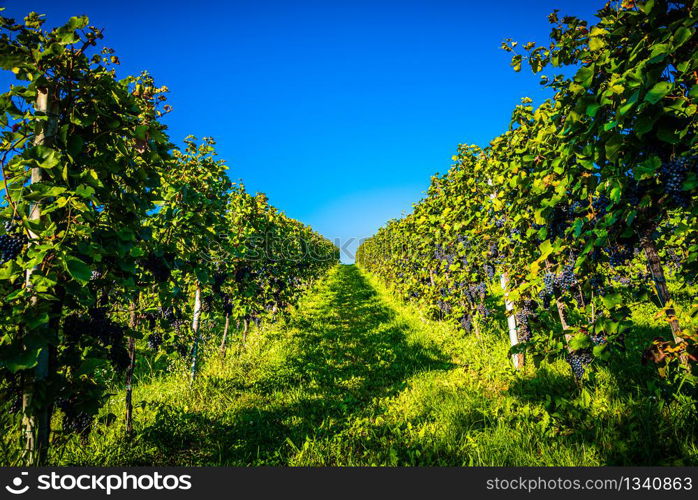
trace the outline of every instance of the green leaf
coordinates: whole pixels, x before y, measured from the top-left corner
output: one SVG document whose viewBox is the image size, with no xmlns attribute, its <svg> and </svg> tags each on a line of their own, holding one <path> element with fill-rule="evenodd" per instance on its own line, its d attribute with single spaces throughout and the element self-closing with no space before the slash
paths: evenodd
<svg viewBox="0 0 698 500">
<path fill-rule="evenodd" d="M 585 67 L 580 68 L 577 72 L 574 77 L 574 81 L 580 84 L 583 88 L 587 88 L 592 84 L 595 68 L 593 64 L 592 65 Z"/>
<path fill-rule="evenodd" d="M 77 258 L 72 256 L 68 256 L 65 261 L 66 265 L 66 269 L 73 279 L 80 282 L 85 283 L 89 282 L 91 275 L 91 271 L 89 267 L 81 260 Z"/>
<path fill-rule="evenodd" d="M 146 125 L 138 125 L 135 130 L 135 137 L 141 140 L 146 140 L 147 136 L 146 134 L 148 130 L 149 127 Z"/>
<path fill-rule="evenodd" d="M 81 184 L 75 188 L 75 194 L 83 198 L 88 199 L 92 197 L 92 196 L 95 192 L 94 188 L 91 187 L 84 184 Z"/>
<path fill-rule="evenodd" d="M 680 142 L 680 138 L 677 132 L 668 128 L 667 126 L 661 126 L 657 131 L 657 137 L 661 140 L 668 143 L 673 144 L 677 144 Z"/>
<path fill-rule="evenodd" d="M 578 334 L 573 337 L 569 342 L 569 349 L 574 350 L 583 349 L 591 346 L 591 340 L 587 334 Z"/>
<path fill-rule="evenodd" d="M 623 296 L 619 293 L 609 293 L 602 297 L 604 305 L 607 309 L 611 309 L 617 305 L 623 302 Z"/>
<path fill-rule="evenodd" d="M 539 245 L 539 249 L 541 253 L 541 255 L 540 259 L 544 259 L 546 258 L 552 253 L 553 249 L 552 245 L 550 241 L 551 240 L 546 240 Z"/>
<path fill-rule="evenodd" d="M 71 156 L 75 156 L 81 151 L 84 144 L 84 141 L 82 137 L 78 135 L 71 135 L 68 140 L 68 151 Z"/>
<path fill-rule="evenodd" d="M 671 90 L 673 86 L 671 82 L 659 82 L 652 87 L 645 97 L 645 101 L 655 104 L 667 95 Z"/>
<path fill-rule="evenodd" d="M 691 38 L 692 34 L 691 30 L 684 26 L 680 26 L 676 31 L 672 37 L 672 45 L 673 49 L 676 49 L 682 45 Z"/>
<path fill-rule="evenodd" d="M 15 354 L 12 359 L 8 359 L 1 362 L 0 364 L 4 365 L 10 372 L 15 373 L 22 370 L 27 370 L 33 368 L 38 364 L 38 360 L 41 349 L 35 349 L 28 349 L 18 354 Z"/>
<path fill-rule="evenodd" d="M 644 115 L 638 118 L 635 124 L 634 129 L 635 134 L 639 137 L 645 134 L 651 130 L 658 117 L 655 113 L 651 115 Z"/>
<path fill-rule="evenodd" d="M 589 104 L 586 108 L 586 114 L 591 117 L 595 117 L 598 111 L 601 106 L 601 104 L 597 103 L 592 103 L 594 104 Z"/>
</svg>

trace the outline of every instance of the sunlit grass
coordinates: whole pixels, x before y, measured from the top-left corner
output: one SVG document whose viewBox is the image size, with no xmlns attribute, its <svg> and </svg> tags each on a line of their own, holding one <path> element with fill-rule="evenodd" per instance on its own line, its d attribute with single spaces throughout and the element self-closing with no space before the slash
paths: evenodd
<svg viewBox="0 0 698 500">
<path fill-rule="evenodd" d="M 656 398 L 653 368 L 640 365 L 637 349 L 617 354 L 612 364 L 597 368 L 594 379 L 578 387 L 563 360 L 517 371 L 510 366 L 505 328 L 492 319 L 479 338 L 444 322 L 425 320 L 419 309 L 396 300 L 377 280 L 353 266 L 337 266 L 305 296 L 284 320 L 252 330 L 244 347 L 236 337 L 222 360 L 216 341 L 207 346 L 200 377 L 190 386 L 185 364 L 165 374 L 143 376 L 134 393 L 136 429 L 133 439 L 126 441 L 122 424 L 123 392 L 118 387 L 102 413 L 120 416 L 111 425 L 99 424 L 84 443 L 76 437 L 52 450 L 52 463 L 83 465 L 540 465 L 698 464 L 695 402 L 686 399 L 665 403 Z M 650 311 L 636 311 L 636 322 L 644 322 L 637 345 L 652 337 Z"/>
</svg>

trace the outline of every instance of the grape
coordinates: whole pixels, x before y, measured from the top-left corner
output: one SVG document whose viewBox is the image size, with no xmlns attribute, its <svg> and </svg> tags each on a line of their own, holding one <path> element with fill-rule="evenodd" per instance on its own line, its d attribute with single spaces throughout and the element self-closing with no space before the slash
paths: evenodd
<svg viewBox="0 0 698 500">
<path fill-rule="evenodd" d="M 0 265 L 16 258 L 20 254 L 26 243 L 26 237 L 22 234 L 18 233 L 13 235 L 8 233 L 6 234 L 0 235 Z"/>
<path fill-rule="evenodd" d="M 607 209 L 610 202 L 610 199 L 604 195 L 597 196 L 592 202 L 592 207 L 594 211 L 596 219 L 603 217 L 607 213 Z"/>
<path fill-rule="evenodd" d="M 494 269 L 491 265 L 487 264 L 484 266 L 486 275 L 487 275 L 488 279 L 492 280 L 494 276 Z"/>
<path fill-rule="evenodd" d="M 69 397 L 62 397 L 58 399 L 56 405 L 63 413 L 62 424 L 64 432 L 86 435 L 91 431 L 93 416 L 80 409 L 78 397 L 76 394 Z"/>
<path fill-rule="evenodd" d="M 451 311 L 451 306 L 448 302 L 440 300 L 439 299 L 436 303 L 439 308 L 444 315 L 448 315 Z"/>
<path fill-rule="evenodd" d="M 470 316 L 466 314 L 464 314 L 461 319 L 460 321 L 461 325 L 465 331 L 469 333 L 471 331 L 472 325 L 472 321 Z"/>
<path fill-rule="evenodd" d="M 141 261 L 143 268 L 149 272 L 158 283 L 163 283 L 168 281 L 171 275 L 171 270 L 164 258 L 155 256 L 157 255 L 151 253 L 146 258 Z"/>
<path fill-rule="evenodd" d="M 631 283 L 631 282 L 630 278 L 622 276 L 614 276 L 610 279 L 619 283 L 623 286 L 628 287 Z"/>
<path fill-rule="evenodd" d="M 629 245 L 619 244 L 610 249 L 607 249 L 607 253 L 609 253 L 609 264 L 614 268 L 621 266 L 628 262 L 632 258 L 634 254 L 633 248 Z"/>
<path fill-rule="evenodd" d="M 544 284 L 544 291 L 547 296 L 552 296 L 554 293 L 555 277 L 553 273 L 547 272 L 544 276 L 543 280 Z"/>
<path fill-rule="evenodd" d="M 558 288 L 564 291 L 571 290 L 572 286 L 576 284 L 576 277 L 574 273 L 574 266 L 570 264 L 563 266 L 563 271 L 556 278 L 557 283 L 556 284 Z"/>
<path fill-rule="evenodd" d="M 110 346 L 108 353 L 108 358 L 111 363 L 113 367 L 116 371 L 122 372 L 126 370 L 130 363 L 129 355 L 126 349 L 120 344 L 114 344 Z"/>
<path fill-rule="evenodd" d="M 590 349 L 578 349 L 567 354 L 566 359 L 572 370 L 574 377 L 578 380 L 582 378 L 585 372 L 585 366 L 589 364 L 594 360 Z"/>
<path fill-rule="evenodd" d="M 86 314 L 72 314 L 66 317 L 63 324 L 63 332 L 67 343 L 72 344 L 78 344 L 84 335 L 94 338 L 105 347 L 112 347 L 121 343 L 124 336 L 124 328 L 120 325 L 110 320 L 107 316 L 107 308 L 90 308 Z"/>
<path fill-rule="evenodd" d="M 162 343 L 163 339 L 162 340 L 162 335 L 158 332 L 154 332 L 149 335 L 148 340 L 148 347 L 154 350 L 158 350 Z"/>
<path fill-rule="evenodd" d="M 597 334 L 591 334 L 590 337 L 591 340 L 594 345 L 602 345 L 607 343 L 607 337 L 605 333 L 601 332 Z"/>
<path fill-rule="evenodd" d="M 80 412 L 75 415 L 65 414 L 63 417 L 63 428 L 64 432 L 80 434 L 90 434 L 93 417 L 84 412 Z"/>
<path fill-rule="evenodd" d="M 691 157 L 683 156 L 664 163 L 661 167 L 659 172 L 659 176 L 669 200 L 673 206 L 681 207 L 686 204 L 687 198 L 684 193 L 682 186 L 687 176 L 689 169 L 695 170 L 697 157 Z"/>
<path fill-rule="evenodd" d="M 529 319 L 533 314 L 531 307 L 533 303 L 529 300 L 525 300 L 522 304 L 520 310 L 515 314 L 515 318 L 517 327 L 517 337 L 520 342 L 530 341 L 531 335 Z"/>
<path fill-rule="evenodd" d="M 213 310 L 213 306 L 214 298 L 212 295 L 206 295 L 203 299 L 201 305 L 201 312 L 207 313 Z"/>
<path fill-rule="evenodd" d="M 602 276 L 595 274 L 590 279 L 590 284 L 592 288 L 592 290 L 598 293 L 603 292 L 603 289 L 604 281 Z"/>
<path fill-rule="evenodd" d="M 545 309 L 549 308 L 551 303 L 549 294 L 545 293 L 545 291 L 540 291 L 538 294 L 539 299 L 540 299 L 542 304 Z"/>
<path fill-rule="evenodd" d="M 214 281 L 212 285 L 212 291 L 217 295 L 222 295 L 222 289 L 221 291 L 222 286 L 227 278 L 227 274 L 219 271 L 214 274 Z"/>
<path fill-rule="evenodd" d="M 225 315 L 229 315 L 232 314 L 233 306 L 229 295 L 225 294 L 223 297 L 223 311 Z"/>
</svg>

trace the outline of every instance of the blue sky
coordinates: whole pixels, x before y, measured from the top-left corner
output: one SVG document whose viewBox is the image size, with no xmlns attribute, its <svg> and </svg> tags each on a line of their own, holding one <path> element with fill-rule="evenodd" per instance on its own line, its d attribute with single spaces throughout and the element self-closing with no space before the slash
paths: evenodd
<svg viewBox="0 0 698 500">
<path fill-rule="evenodd" d="M 49 25 L 61 24 L 72 15 L 87 14 L 94 25 L 105 28 L 105 45 L 114 48 L 121 61 L 120 75 L 135 74 L 146 69 L 170 89 L 169 102 L 175 109 L 166 119 L 173 142 L 178 143 L 188 134 L 215 137 L 220 155 L 228 161 L 231 179 L 242 179 L 251 191 L 267 192 L 271 203 L 332 239 L 367 238 L 390 218 L 398 217 L 423 195 L 432 174 L 447 171 L 458 143 L 485 145 L 507 127 L 511 110 L 524 95 L 539 100 L 544 96 L 537 77 L 525 71 L 517 74 L 509 67 L 509 55 L 498 47 L 504 38 L 545 42 L 550 29 L 546 16 L 554 9 L 590 20 L 602 1 L 536 0 L 501 0 L 497 2 L 432 0 L 410 1 L 361 0 L 192 2 L 151 0 L 146 2 L 66 0 L 0 1 L 6 16 L 21 18 L 30 10 L 46 14 Z M 0 84 L 4 89 L 11 80 L 11 75 L 1 75 Z"/>
</svg>

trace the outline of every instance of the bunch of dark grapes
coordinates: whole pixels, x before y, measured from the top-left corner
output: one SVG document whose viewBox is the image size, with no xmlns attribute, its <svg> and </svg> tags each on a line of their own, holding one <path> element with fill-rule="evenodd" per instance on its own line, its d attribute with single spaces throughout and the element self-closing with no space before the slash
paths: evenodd
<svg viewBox="0 0 698 500">
<path fill-rule="evenodd" d="M 122 344 L 125 332 L 124 328 L 107 317 L 107 308 L 90 308 L 86 314 L 72 314 L 66 317 L 63 324 L 63 331 L 67 344 L 79 344 L 83 336 L 95 338 L 103 347 L 108 349 L 107 356 L 116 370 L 123 370 L 128 364 L 128 354 Z"/>
<path fill-rule="evenodd" d="M 632 246 L 624 244 L 618 244 L 611 248 L 606 250 L 609 255 L 609 263 L 612 268 L 616 268 L 620 266 L 625 265 L 629 260 L 633 258 L 634 254 Z"/>
<path fill-rule="evenodd" d="M 145 270 L 146 269 L 152 275 L 156 282 L 160 283 L 164 283 L 168 281 L 171 275 L 171 270 L 164 258 L 156 256 L 153 252 L 140 262 Z"/>
<path fill-rule="evenodd" d="M 487 276 L 489 280 L 492 280 L 494 277 L 494 268 L 490 265 L 489 264 L 485 264 L 484 269 Z"/>
<path fill-rule="evenodd" d="M 150 349 L 154 350 L 158 350 L 161 345 L 162 345 L 163 339 L 161 333 L 157 332 L 153 332 L 149 335 L 148 340 L 148 345 Z"/>
<path fill-rule="evenodd" d="M 470 333 L 472 326 L 472 320 L 470 315 L 466 314 L 464 314 L 461 318 L 460 323 L 462 327 L 466 332 Z"/>
<path fill-rule="evenodd" d="M 214 298 L 213 295 L 206 295 L 205 297 L 204 295 L 201 305 L 201 311 L 205 313 L 211 312 L 213 309 Z"/>
<path fill-rule="evenodd" d="M 505 221 L 505 219 L 503 218 L 497 218 L 495 221 L 495 225 L 497 228 L 501 228 L 504 227 Z"/>
<path fill-rule="evenodd" d="M 544 287 L 544 291 L 547 296 L 553 296 L 555 291 L 555 275 L 550 272 L 546 272 L 543 278 Z"/>
<path fill-rule="evenodd" d="M 433 255 L 436 260 L 444 260 L 446 256 L 446 255 L 440 244 L 437 244 L 435 249 Z"/>
<path fill-rule="evenodd" d="M 593 274 L 589 281 L 592 291 L 603 296 L 605 292 L 604 286 L 604 282 L 603 277 L 597 274 Z"/>
<path fill-rule="evenodd" d="M 484 302 L 480 302 L 477 306 L 477 310 L 479 314 L 480 314 L 482 318 L 487 318 L 489 315 L 489 309 L 485 306 Z"/>
<path fill-rule="evenodd" d="M 225 294 L 224 294 L 222 298 L 223 302 L 223 311 L 226 316 L 228 316 L 232 314 L 233 306 L 233 304 L 229 295 Z"/>
<path fill-rule="evenodd" d="M 624 196 L 628 204 L 632 208 L 637 208 L 639 205 L 642 197 L 644 193 L 642 191 L 639 183 L 632 178 L 628 183 L 625 191 Z"/>
<path fill-rule="evenodd" d="M 631 283 L 631 279 L 629 277 L 621 276 L 616 275 L 611 278 L 613 281 L 617 282 L 624 287 L 628 287 Z"/>
<path fill-rule="evenodd" d="M 602 218 L 607 212 L 608 207 L 610 200 L 607 196 L 601 195 L 597 197 L 592 201 L 592 208 L 594 212 L 595 218 L 598 219 Z"/>
<path fill-rule="evenodd" d="M 683 156 L 674 159 L 663 164 L 659 172 L 661 181 L 665 191 L 672 206 L 678 207 L 682 207 L 686 205 L 687 199 L 682 187 L 690 168 L 695 170 L 697 157 L 691 157 Z"/>
<path fill-rule="evenodd" d="M 541 304 L 543 308 L 547 309 L 550 307 L 551 301 L 551 295 L 548 294 L 543 290 L 538 293 L 538 294 Z"/>
<path fill-rule="evenodd" d="M 577 283 L 576 277 L 574 271 L 574 266 L 570 264 L 563 266 L 563 270 L 556 278 L 556 283 L 557 288 L 563 291 L 568 291 Z"/>
<path fill-rule="evenodd" d="M 109 347 L 108 354 L 108 358 L 111 364 L 116 371 L 122 372 L 126 370 L 130 363 L 130 360 L 128 352 L 123 345 L 119 343 L 120 344 L 113 344 Z"/>
<path fill-rule="evenodd" d="M 227 278 L 227 274 L 219 271 L 214 274 L 213 278 L 212 291 L 217 295 L 221 295 L 222 293 L 221 289 Z"/>
<path fill-rule="evenodd" d="M 93 420 L 93 416 L 83 411 L 79 408 L 77 396 L 74 395 L 67 398 L 59 398 L 57 402 L 57 406 L 63 413 L 62 423 L 63 431 L 67 433 L 74 433 L 86 436 L 91 430 Z"/>
<path fill-rule="evenodd" d="M 529 300 L 524 300 L 520 309 L 515 315 L 517 330 L 517 337 L 520 342 L 525 342 L 530 340 L 531 336 L 530 324 L 529 319 L 533 315 L 532 306 L 532 302 Z"/>
<path fill-rule="evenodd" d="M 562 208 L 556 207 L 553 212 L 549 225 L 550 236 L 553 238 L 560 237 L 558 238 L 563 238 L 567 229 L 569 225 L 568 214 L 567 207 Z"/>
<path fill-rule="evenodd" d="M 90 281 L 96 281 L 102 278 L 103 275 L 102 274 L 99 270 L 92 270 L 91 272 Z"/>
<path fill-rule="evenodd" d="M 465 290 L 465 294 L 469 299 L 473 303 L 478 303 L 487 296 L 487 286 L 483 281 L 477 284 L 471 285 Z"/>
<path fill-rule="evenodd" d="M 668 264 L 676 270 L 680 270 L 684 263 L 682 258 L 678 255 L 674 249 L 670 248 L 666 252 L 668 259 Z"/>
<path fill-rule="evenodd" d="M 451 311 L 451 305 L 447 302 L 442 300 L 438 300 L 436 303 L 440 310 L 444 315 L 448 315 Z"/>
<path fill-rule="evenodd" d="M 572 370 L 574 377 L 578 380 L 582 378 L 585 372 L 585 366 L 589 365 L 593 360 L 593 356 L 590 349 L 578 349 L 567 354 L 566 359 Z"/>
<path fill-rule="evenodd" d="M 605 333 L 603 332 L 599 332 L 601 333 L 596 333 L 590 334 L 590 338 L 593 344 L 596 345 L 602 345 L 607 343 L 607 337 Z"/>
<path fill-rule="evenodd" d="M 236 283 L 242 283 L 248 279 L 251 272 L 250 267 L 243 265 L 236 268 L 234 278 Z"/>
<path fill-rule="evenodd" d="M 160 306 L 158 309 L 161 318 L 165 321 L 169 323 L 171 323 L 175 318 L 175 313 L 173 308 L 171 308 Z"/>
<path fill-rule="evenodd" d="M 182 328 L 185 328 L 187 323 L 185 320 L 180 318 L 181 319 L 176 319 L 172 322 L 172 326 L 175 332 L 179 334 Z"/>
<path fill-rule="evenodd" d="M 21 231 L 13 222 L 5 222 L 5 234 L 0 235 L 0 265 L 16 258 L 21 252 L 25 245 L 27 240 L 25 235 Z"/>
</svg>

